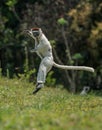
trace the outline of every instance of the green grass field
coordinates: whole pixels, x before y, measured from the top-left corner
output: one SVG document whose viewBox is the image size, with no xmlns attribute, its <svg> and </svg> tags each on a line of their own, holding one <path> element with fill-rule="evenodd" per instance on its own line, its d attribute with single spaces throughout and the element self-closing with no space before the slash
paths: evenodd
<svg viewBox="0 0 102 130">
<path fill-rule="evenodd" d="M 88 96 L 73 95 L 67 92 L 66 90 L 58 88 L 51 88 L 46 87 L 44 88 L 36 95 L 35 96 L 31 94 L 33 90 L 33 84 L 30 84 L 25 81 L 21 81 L 16 79 L 10 80 L 1 77 L 0 82 L 0 130 L 102 130 L 102 95 L 98 96 L 94 93 L 90 93 Z"/>
</svg>

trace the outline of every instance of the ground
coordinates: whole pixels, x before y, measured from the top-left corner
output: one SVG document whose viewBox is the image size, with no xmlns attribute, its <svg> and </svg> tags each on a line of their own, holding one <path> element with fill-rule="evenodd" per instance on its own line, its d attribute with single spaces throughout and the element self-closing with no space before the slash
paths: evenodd
<svg viewBox="0 0 102 130">
<path fill-rule="evenodd" d="M 32 95 L 32 92 L 34 87 L 33 83 L 29 83 L 23 80 L 11 79 L 11 80 L 4 78 L 0 78 L 0 129 L 3 130 L 101 130 L 102 128 L 102 93 L 99 94 L 101 95 L 96 95 L 96 93 L 92 92 L 88 95 L 87 96 L 73 95 L 67 92 L 65 89 L 57 88 L 46 87 L 41 90 L 37 95 Z"/>
</svg>

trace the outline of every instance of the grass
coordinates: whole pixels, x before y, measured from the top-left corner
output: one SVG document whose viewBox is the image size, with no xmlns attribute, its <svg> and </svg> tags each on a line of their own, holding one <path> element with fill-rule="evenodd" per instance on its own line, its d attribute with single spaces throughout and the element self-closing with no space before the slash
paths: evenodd
<svg viewBox="0 0 102 130">
<path fill-rule="evenodd" d="M 46 87 L 44 88 L 36 95 L 35 96 L 31 94 L 33 90 L 33 86 L 34 87 L 32 83 L 27 83 L 26 81 L 22 81 L 15 79 L 9 80 L 1 77 L 0 82 L 0 130 L 101 130 L 102 128 L 102 99 L 101 95 L 97 97 L 93 92 L 86 96 L 74 95 L 73 95 L 67 92 L 66 90 L 58 88 L 50 88 Z"/>
</svg>

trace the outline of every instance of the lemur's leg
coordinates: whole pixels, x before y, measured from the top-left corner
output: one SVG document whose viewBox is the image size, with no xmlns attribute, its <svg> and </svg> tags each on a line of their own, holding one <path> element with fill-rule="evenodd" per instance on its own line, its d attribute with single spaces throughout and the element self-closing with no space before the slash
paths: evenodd
<svg viewBox="0 0 102 130">
<path fill-rule="evenodd" d="M 36 88 L 33 93 L 34 94 L 38 92 L 43 86 L 44 88 L 44 84 L 46 80 L 46 76 L 47 74 L 51 69 L 53 65 L 53 58 L 51 57 L 44 57 L 46 58 L 42 59 L 38 72 L 37 77 L 37 83 Z"/>
</svg>

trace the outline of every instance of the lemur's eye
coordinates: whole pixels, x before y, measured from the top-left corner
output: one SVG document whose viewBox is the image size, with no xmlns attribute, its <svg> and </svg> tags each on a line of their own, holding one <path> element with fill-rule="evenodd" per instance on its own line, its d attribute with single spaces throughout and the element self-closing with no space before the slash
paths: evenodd
<svg viewBox="0 0 102 130">
<path fill-rule="evenodd" d="M 39 31 L 33 31 L 33 33 L 34 37 L 40 36 L 38 35 L 40 34 Z"/>
</svg>

